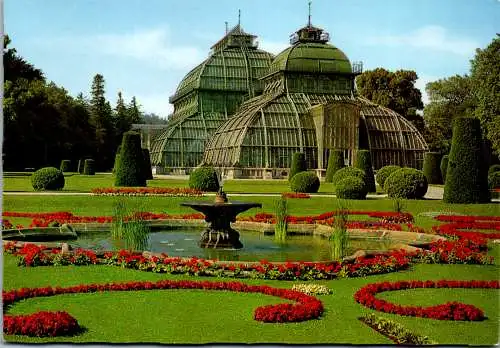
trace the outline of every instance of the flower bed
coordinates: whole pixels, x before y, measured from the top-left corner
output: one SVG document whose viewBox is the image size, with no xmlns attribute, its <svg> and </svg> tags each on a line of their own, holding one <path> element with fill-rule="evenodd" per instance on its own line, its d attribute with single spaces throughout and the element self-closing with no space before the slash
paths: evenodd
<svg viewBox="0 0 500 348">
<path fill-rule="evenodd" d="M 275 288 L 268 286 L 249 285 L 239 282 L 219 282 L 176 280 L 161 280 L 156 282 L 145 281 L 141 282 L 113 283 L 81 285 L 63 288 L 59 287 L 25 288 L 4 292 L 3 297 L 4 309 L 16 302 L 30 298 L 54 296 L 64 294 L 86 293 L 112 291 L 164 290 L 173 289 L 195 289 L 258 293 L 274 296 L 289 300 L 296 301 L 295 305 L 288 303 L 258 307 L 254 313 L 254 320 L 271 323 L 299 322 L 319 318 L 324 311 L 322 302 L 318 299 L 300 292 L 281 288 Z M 19 334 L 33 336 L 56 336 L 76 333 L 79 328 L 77 321 L 66 312 L 38 312 L 29 316 L 22 315 L 16 316 L 4 315 L 4 334 Z"/>
<path fill-rule="evenodd" d="M 480 231 L 475 231 L 473 229 L 495 231 L 500 231 L 500 216 L 458 216 L 440 215 L 436 217 L 436 220 L 449 223 L 433 227 L 433 228 L 438 234 L 468 239 L 500 239 L 500 233 L 484 233 Z"/>
<path fill-rule="evenodd" d="M 458 302 L 450 302 L 439 305 L 426 307 L 414 306 L 405 306 L 393 304 L 387 301 L 375 298 L 375 294 L 388 291 L 422 288 L 470 288 L 493 289 L 500 289 L 500 281 L 466 281 L 446 280 L 432 281 L 428 281 L 408 281 L 386 282 L 369 284 L 363 287 L 355 293 L 354 298 L 357 302 L 367 307 L 378 311 L 405 316 L 411 316 L 443 320 L 478 321 L 485 318 L 482 310 L 472 305 L 465 304 Z"/>
<path fill-rule="evenodd" d="M 149 187 L 113 187 L 111 188 L 95 188 L 90 191 L 95 195 L 128 196 L 144 196 L 157 195 L 175 197 L 199 197 L 203 196 L 203 192 L 200 190 L 189 188 L 171 188 Z"/>
<path fill-rule="evenodd" d="M 294 198 L 301 199 L 307 199 L 311 197 L 310 195 L 306 193 L 289 192 L 285 192 L 280 195 L 284 198 L 296 199 Z"/>
</svg>

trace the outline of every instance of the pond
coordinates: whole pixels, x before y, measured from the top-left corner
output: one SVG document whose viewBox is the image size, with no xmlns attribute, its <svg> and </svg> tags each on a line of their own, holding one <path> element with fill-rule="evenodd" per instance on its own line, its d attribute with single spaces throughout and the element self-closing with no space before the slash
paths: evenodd
<svg viewBox="0 0 500 348">
<path fill-rule="evenodd" d="M 331 249 L 328 239 L 322 236 L 306 235 L 289 235 L 286 242 L 279 244 L 274 241 L 274 236 L 252 231 L 240 231 L 240 239 L 244 246 L 242 249 L 221 249 L 199 248 L 198 243 L 202 229 L 184 229 L 180 230 L 167 230 L 150 233 L 148 250 L 157 253 L 165 253 L 170 256 L 189 257 L 197 257 L 207 259 L 215 259 L 227 261 L 259 261 L 263 259 L 270 261 L 331 261 Z M 116 250 L 123 249 L 123 245 L 112 239 L 111 234 L 106 232 L 86 232 L 79 235 L 78 240 L 68 242 L 74 247 L 97 250 Z M 357 250 L 389 250 L 394 242 L 387 240 L 371 238 L 373 239 L 350 239 L 349 254 L 353 253 Z"/>
</svg>

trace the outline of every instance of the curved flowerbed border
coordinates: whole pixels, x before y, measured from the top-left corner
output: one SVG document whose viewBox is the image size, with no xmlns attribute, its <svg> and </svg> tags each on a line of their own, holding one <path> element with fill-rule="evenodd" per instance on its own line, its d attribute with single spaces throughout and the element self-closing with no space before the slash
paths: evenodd
<svg viewBox="0 0 500 348">
<path fill-rule="evenodd" d="M 239 282 L 220 282 L 173 280 L 161 280 L 156 282 L 143 281 L 139 282 L 92 284 L 67 287 L 22 288 L 3 293 L 4 310 L 8 306 L 16 302 L 29 298 L 54 296 L 62 294 L 88 293 L 110 291 L 164 290 L 169 289 L 195 289 L 229 291 L 251 293 L 260 293 L 298 302 L 294 304 L 287 303 L 257 307 L 254 313 L 254 320 L 271 323 L 299 322 L 319 318 L 322 314 L 324 309 L 321 301 L 314 297 L 297 291 L 260 285 L 249 285 Z M 4 315 L 4 334 L 19 334 L 33 336 L 57 336 L 63 334 L 75 334 L 79 328 L 75 319 L 65 312 L 40 312 L 27 316 L 20 316 Z M 61 328 L 56 328 L 58 322 Z"/>
<path fill-rule="evenodd" d="M 475 306 L 458 302 L 450 302 L 439 305 L 426 307 L 397 305 L 381 299 L 377 299 L 375 295 L 382 292 L 389 291 L 423 288 L 469 288 L 496 289 L 500 289 L 500 281 L 479 281 L 475 280 L 469 281 L 443 280 L 435 281 L 427 280 L 429 281 L 405 281 L 374 283 L 364 286 L 355 293 L 354 298 L 357 302 L 367 307 L 378 311 L 405 316 L 410 316 L 443 320 L 479 321 L 485 319 L 483 311 Z"/>
<path fill-rule="evenodd" d="M 433 228 L 436 232 L 442 235 L 454 236 L 467 239 L 500 239 L 500 233 L 483 233 L 479 231 L 474 231 L 474 229 L 483 230 L 493 230 L 500 231 L 500 216 L 454 216 L 440 215 L 435 217 L 436 221 L 449 222 Z"/>
</svg>

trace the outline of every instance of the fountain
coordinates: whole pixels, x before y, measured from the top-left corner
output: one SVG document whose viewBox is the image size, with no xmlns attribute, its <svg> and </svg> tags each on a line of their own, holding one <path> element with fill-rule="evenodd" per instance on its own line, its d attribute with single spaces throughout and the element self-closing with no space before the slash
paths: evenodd
<svg viewBox="0 0 500 348">
<path fill-rule="evenodd" d="M 238 214 L 254 207 L 262 207 L 261 203 L 234 201 L 228 202 L 227 197 L 222 188 L 222 174 L 219 180 L 220 188 L 216 195 L 214 202 L 200 201 L 184 202 L 180 204 L 183 206 L 188 206 L 204 214 L 206 222 L 210 223 L 209 227 L 201 233 L 201 238 L 199 242 L 200 247 L 205 248 L 220 248 L 241 249 L 243 246 L 239 239 L 239 232 L 231 228 L 231 222 L 235 222 Z"/>
</svg>

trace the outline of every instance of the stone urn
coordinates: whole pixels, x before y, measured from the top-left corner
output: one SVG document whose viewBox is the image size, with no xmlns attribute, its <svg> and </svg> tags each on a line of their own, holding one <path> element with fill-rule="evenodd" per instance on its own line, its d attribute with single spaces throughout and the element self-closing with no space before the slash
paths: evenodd
<svg viewBox="0 0 500 348">
<path fill-rule="evenodd" d="M 215 199 L 215 203 L 224 203 L 228 202 L 228 199 L 226 193 L 221 190 L 219 190 L 216 194 Z"/>
</svg>

